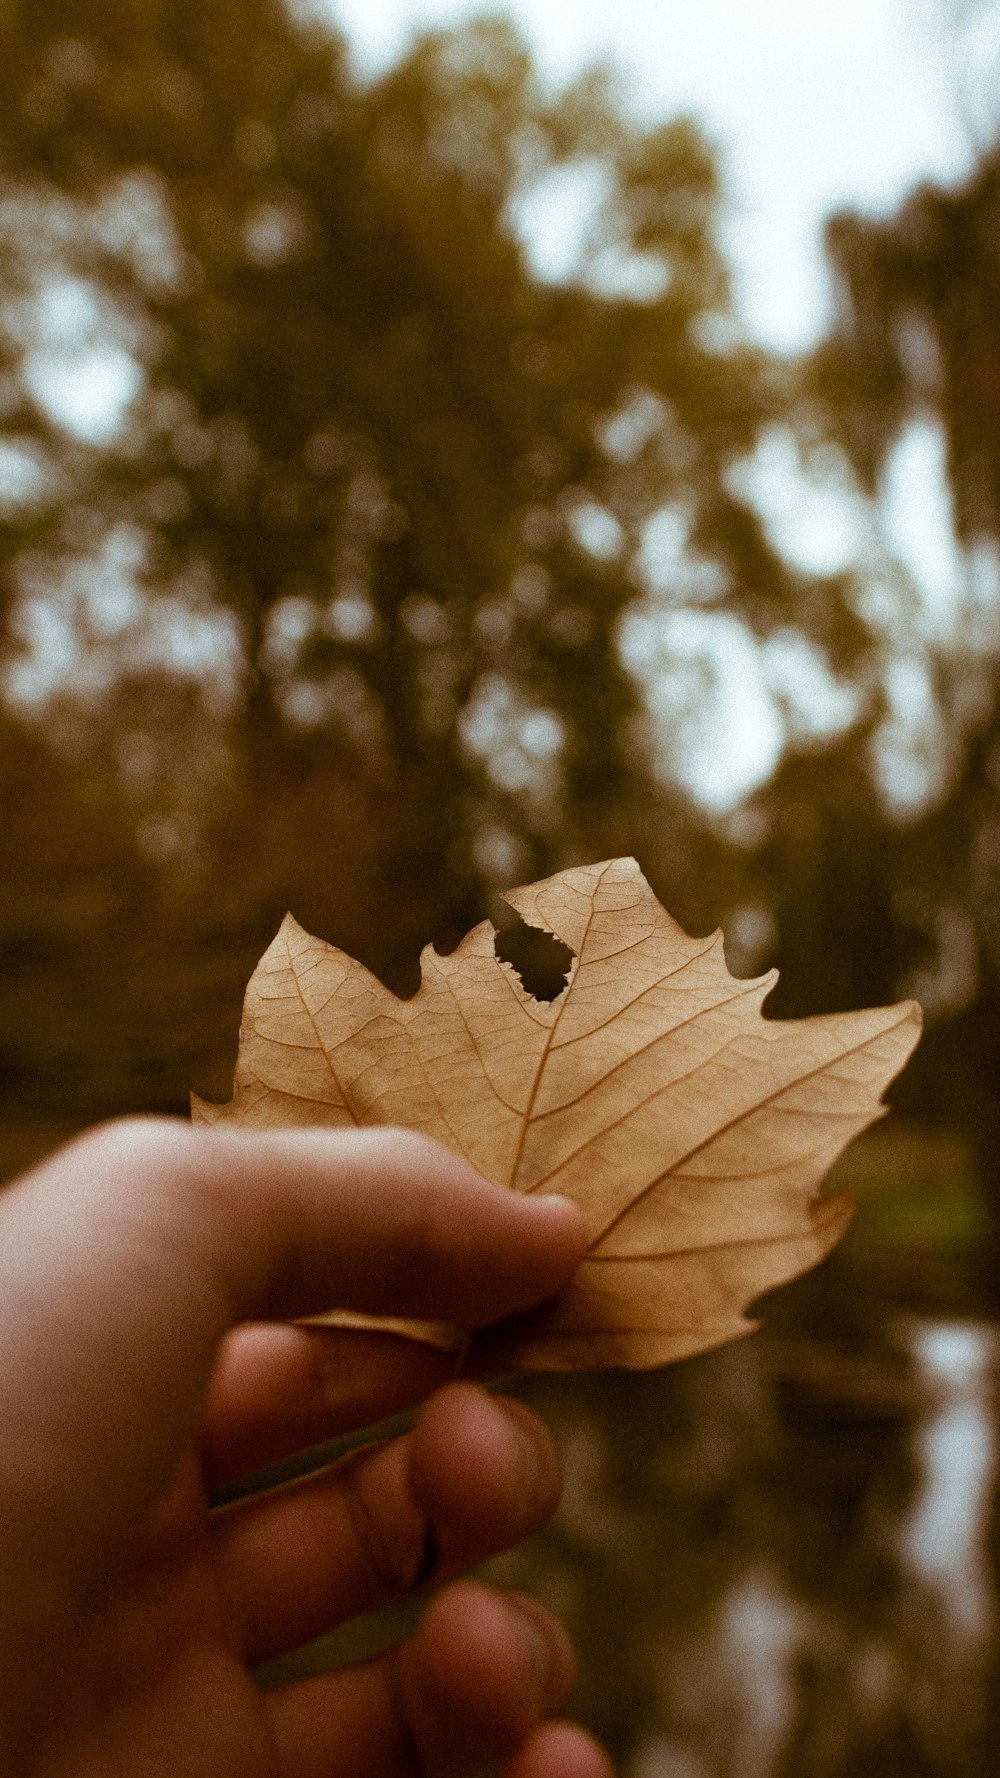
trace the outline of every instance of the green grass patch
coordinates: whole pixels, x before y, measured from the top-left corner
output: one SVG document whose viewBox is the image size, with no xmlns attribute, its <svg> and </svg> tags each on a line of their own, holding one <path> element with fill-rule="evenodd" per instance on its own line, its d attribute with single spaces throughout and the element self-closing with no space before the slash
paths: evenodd
<svg viewBox="0 0 1000 1778">
<path fill-rule="evenodd" d="M 853 1143 L 829 1175 L 827 1189 L 850 1187 L 857 1199 L 857 1212 L 847 1238 L 851 1248 L 860 1254 L 894 1248 L 922 1248 L 953 1255 L 970 1255 L 980 1248 L 988 1236 L 987 1212 L 976 1174 L 970 1143 L 957 1135 L 889 1123 L 864 1134 Z"/>
</svg>

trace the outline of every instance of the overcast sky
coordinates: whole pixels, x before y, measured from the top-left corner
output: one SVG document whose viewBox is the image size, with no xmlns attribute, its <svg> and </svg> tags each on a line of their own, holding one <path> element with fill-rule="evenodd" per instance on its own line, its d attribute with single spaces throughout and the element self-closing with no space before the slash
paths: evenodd
<svg viewBox="0 0 1000 1778">
<path fill-rule="evenodd" d="M 951 182 L 966 172 L 971 158 L 938 13 L 942 0 L 655 0 L 511 0 L 491 7 L 466 0 L 330 0 L 334 15 L 348 33 L 360 72 L 373 72 L 399 54 L 415 27 L 456 22 L 489 9 L 513 15 L 548 73 L 561 80 L 595 58 L 612 56 L 625 73 L 629 95 L 638 113 L 658 118 L 685 109 L 699 114 L 723 152 L 730 202 L 726 244 L 736 268 L 741 306 L 755 332 L 777 349 L 795 350 L 817 338 L 828 314 L 828 287 L 820 250 L 822 218 L 839 205 L 888 210 L 921 177 Z"/>
<path fill-rule="evenodd" d="M 559 84 L 596 59 L 612 59 L 623 73 L 629 102 L 638 117 L 652 121 L 685 111 L 697 115 L 721 154 L 728 203 L 723 237 L 742 321 L 765 345 L 780 352 L 800 352 L 822 337 L 830 317 L 830 286 L 822 251 L 823 220 L 838 207 L 890 213 L 919 181 L 957 182 L 970 170 L 974 155 L 956 77 L 957 46 L 945 23 L 955 0 L 501 0 L 492 6 L 470 0 L 327 0 L 350 41 L 358 73 L 372 75 L 399 55 L 416 28 L 455 23 L 486 11 L 505 11 L 517 21 L 547 76 Z M 684 749 L 688 787 L 708 805 L 725 810 L 770 774 L 782 748 L 782 732 L 765 663 L 738 626 L 718 622 L 670 643 L 670 655 L 711 653 L 717 682 L 714 698 L 700 699 Z M 945 628 L 962 599 L 967 572 L 954 533 L 940 426 L 929 418 L 913 422 L 891 455 L 880 505 L 882 534 L 921 592 L 929 634 Z M 779 448 L 759 465 L 757 497 L 778 547 L 808 570 L 832 573 L 865 552 L 870 520 L 837 488 L 809 488 Z M 908 660 L 909 676 L 895 688 L 881 765 L 882 783 L 900 806 L 919 803 L 927 770 L 912 763 L 932 705 L 926 662 Z M 1000 15 L 986 8 L 969 16 L 977 29 Z M 815 707 L 817 695 L 803 680 L 799 691 Z M 550 247 L 556 232 L 547 214 L 544 238 Z M 650 654 L 652 703 L 659 685 Z"/>
</svg>

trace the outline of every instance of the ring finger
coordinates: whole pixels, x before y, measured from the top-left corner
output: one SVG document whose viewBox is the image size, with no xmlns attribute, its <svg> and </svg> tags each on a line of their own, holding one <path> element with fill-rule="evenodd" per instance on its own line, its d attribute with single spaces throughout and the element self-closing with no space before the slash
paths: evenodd
<svg viewBox="0 0 1000 1778">
<path fill-rule="evenodd" d="M 538 1726 L 564 1705 L 573 1677 L 572 1654 L 564 1634 L 548 1613 L 530 1599 L 499 1595 L 468 1581 L 447 1589 L 427 1610 L 414 1636 L 397 1650 L 365 1666 L 301 1682 L 268 1694 L 267 1702 L 282 1775 L 297 1778 L 366 1778 L 375 1770 L 384 1778 L 456 1778 L 513 1757 L 508 1778 L 611 1778 L 606 1759 L 589 1737 L 567 1725 Z"/>
</svg>

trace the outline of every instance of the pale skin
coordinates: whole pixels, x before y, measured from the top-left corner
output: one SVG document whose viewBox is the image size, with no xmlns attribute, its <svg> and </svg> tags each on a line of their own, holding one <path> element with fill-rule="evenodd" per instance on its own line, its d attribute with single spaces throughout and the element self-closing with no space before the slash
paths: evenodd
<svg viewBox="0 0 1000 1778">
<path fill-rule="evenodd" d="M 580 1214 L 563 1200 L 531 1200 L 494 1188 L 435 1145 L 401 1131 L 240 1133 L 151 1119 L 113 1123 L 78 1139 L 0 1196 L 0 1775 L 4 1778 L 465 1778 L 497 1766 L 507 1778 L 611 1778 L 605 1756 L 585 1732 L 559 1719 L 572 1685 L 572 1656 L 562 1630 L 538 1603 L 453 1577 L 488 1555 L 513 1545 L 550 1516 L 560 1491 L 557 1460 L 544 1426 L 524 1408 L 449 1377 L 448 1356 L 395 1338 L 290 1326 L 291 1319 L 337 1306 L 381 1314 L 442 1319 L 472 1329 L 545 1299 L 568 1281 L 587 1244 Z M 438 1586 L 413 1637 L 398 1650 L 364 1666 L 262 1692 L 251 1678 L 255 1667 L 378 1604 L 425 1587 Z M 208 1488 L 423 1400 L 414 1430 L 279 1491 L 210 1513 Z"/>
</svg>

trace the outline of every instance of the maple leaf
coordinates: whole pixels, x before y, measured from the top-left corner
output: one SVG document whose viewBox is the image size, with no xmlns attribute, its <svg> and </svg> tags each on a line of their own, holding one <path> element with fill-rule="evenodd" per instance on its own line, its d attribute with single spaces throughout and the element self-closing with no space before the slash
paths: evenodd
<svg viewBox="0 0 1000 1778">
<path fill-rule="evenodd" d="M 517 1191 L 559 1191 L 577 1202 L 590 1224 L 591 1247 L 573 1282 L 552 1302 L 476 1334 L 465 1362 L 471 1371 L 661 1365 L 753 1330 L 743 1313 L 754 1298 L 821 1261 L 845 1230 L 853 1208 L 849 1194 L 816 1196 L 823 1175 L 850 1139 L 886 1111 L 880 1096 L 919 1040 L 921 1013 L 916 1003 L 788 1021 L 766 1020 L 760 1010 L 778 972 L 748 981 L 728 974 L 721 933 L 694 940 L 662 908 L 632 858 L 564 871 L 505 897 L 526 924 L 554 936 L 572 953 L 565 986 L 551 1002 L 532 998 L 510 963 L 499 960 L 494 926 L 479 924 L 448 957 L 425 948 L 418 994 L 402 1001 L 353 958 L 305 933 L 289 915 L 249 982 L 232 1101 L 224 1107 L 193 1101 L 195 1119 L 259 1128 L 396 1124 L 424 1132 L 464 1157 L 490 1181 Z M 454 1329 L 333 1312 L 325 1320 L 455 1344 Z"/>
</svg>

